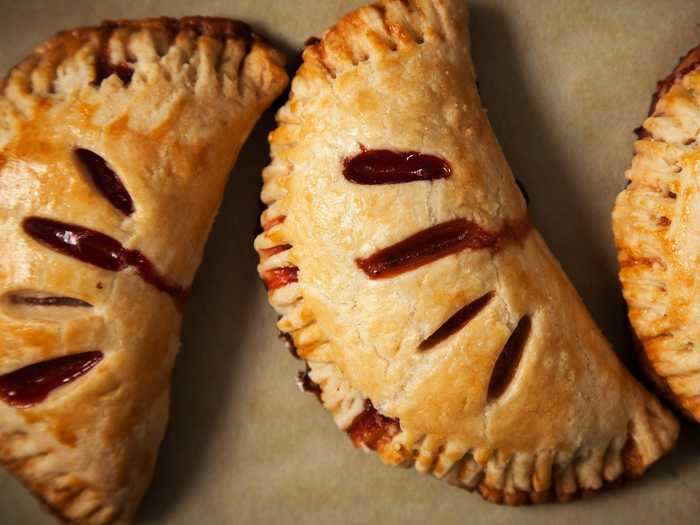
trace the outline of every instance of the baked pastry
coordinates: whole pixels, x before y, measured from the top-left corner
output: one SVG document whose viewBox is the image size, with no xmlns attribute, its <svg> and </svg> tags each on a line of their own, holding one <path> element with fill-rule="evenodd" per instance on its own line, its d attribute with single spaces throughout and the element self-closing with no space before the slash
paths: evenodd
<svg viewBox="0 0 700 525">
<path fill-rule="evenodd" d="M 679 427 L 674 417 L 624 369 L 530 221 L 525 204 L 481 106 L 470 56 L 467 8 L 462 0 L 385 0 L 352 12 L 304 50 L 303 64 L 293 80 L 290 101 L 278 112 L 279 127 L 271 134 L 272 162 L 264 171 L 262 233 L 254 243 L 261 257 L 259 271 L 268 288 L 270 302 L 281 316 L 278 325 L 308 365 L 301 384 L 314 391 L 357 447 L 374 450 L 387 463 L 409 465 L 480 493 L 489 501 L 516 504 L 545 501 L 550 495 L 561 501 L 601 488 L 623 476 L 637 476 L 673 446 Z"/>
<path fill-rule="evenodd" d="M 260 114 L 282 91 L 288 81 L 280 55 L 254 36 L 246 25 L 229 19 L 193 18 L 112 22 L 58 34 L 11 71 L 0 92 L 0 233 L 4 250 L 0 253 L 0 460 L 64 521 L 80 524 L 128 523 L 150 480 L 167 419 L 171 368 L 178 348 L 183 303 L 197 268 L 229 174 L 241 146 Z"/>
<path fill-rule="evenodd" d="M 614 232 L 618 250 L 622 288 L 629 310 L 629 318 L 644 367 L 657 385 L 685 414 L 700 422 L 700 304 L 696 298 L 698 255 L 698 231 L 696 225 L 700 219 L 700 200 L 697 195 L 696 180 L 700 173 L 700 145 L 697 140 L 700 127 L 700 46 L 688 53 L 668 77 L 659 83 L 651 105 L 649 116 L 639 130 L 632 167 L 626 172 L 628 187 L 618 195 L 613 215 Z"/>
</svg>

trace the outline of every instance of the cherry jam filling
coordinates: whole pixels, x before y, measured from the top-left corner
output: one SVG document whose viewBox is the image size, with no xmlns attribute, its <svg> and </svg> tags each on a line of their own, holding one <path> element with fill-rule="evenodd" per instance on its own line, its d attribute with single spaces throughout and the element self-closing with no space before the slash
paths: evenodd
<svg viewBox="0 0 700 525">
<path fill-rule="evenodd" d="M 494 366 L 488 389 L 487 398 L 492 401 L 500 397 L 506 390 L 515 376 L 518 367 L 522 357 L 523 352 L 531 331 L 531 321 L 529 316 L 524 316 L 519 322 L 506 343 L 497 360 Z"/>
<path fill-rule="evenodd" d="M 392 277 L 417 268 L 449 255 L 468 249 L 475 250 L 487 249 L 498 250 L 506 241 L 519 239 L 525 235 L 532 226 L 527 218 L 515 224 L 506 223 L 499 232 L 488 232 L 474 222 L 466 219 L 458 219 L 439 224 L 417 233 L 400 242 L 380 250 L 368 257 L 355 260 L 357 264 L 371 280 Z"/>
<path fill-rule="evenodd" d="M 26 233 L 34 239 L 50 248 L 63 254 L 104 269 L 115 272 L 121 271 L 129 267 L 133 267 L 142 279 L 159 290 L 177 299 L 184 299 L 187 295 L 187 291 L 181 287 L 170 283 L 141 252 L 124 248 L 119 241 L 99 232 L 76 225 L 64 223 L 38 217 L 31 217 L 23 220 L 23 227 Z"/>
<path fill-rule="evenodd" d="M 322 390 L 320 386 L 311 379 L 309 375 L 309 370 L 307 367 L 306 371 L 299 371 L 297 378 L 297 383 L 302 390 L 309 393 L 313 393 L 320 401 L 321 398 Z"/>
<path fill-rule="evenodd" d="M 10 373 L 0 376 L 0 397 L 8 404 L 21 408 L 28 408 L 45 400 L 51 392 L 59 387 L 74 381 L 88 372 L 98 364 L 103 358 L 102 352 L 94 351 L 69 355 L 27 366 Z"/>
<path fill-rule="evenodd" d="M 367 399 L 362 413 L 355 417 L 347 432 L 351 440 L 356 447 L 361 447 L 363 446 L 375 451 L 391 440 L 400 430 L 400 424 L 398 420 L 384 416 L 377 411 L 370 400 Z"/>
<path fill-rule="evenodd" d="M 477 299 L 464 307 L 455 313 L 430 336 L 420 344 L 419 350 L 424 351 L 431 349 L 458 331 L 478 315 L 489 303 L 495 294 L 490 292 Z"/>
<path fill-rule="evenodd" d="M 353 157 L 345 159 L 343 173 L 346 179 L 354 183 L 368 185 L 392 184 L 443 179 L 450 177 L 452 173 L 450 165 L 443 159 L 435 156 L 412 151 L 406 152 L 399 152 L 387 150 L 371 150 L 364 151 Z"/>
<path fill-rule="evenodd" d="M 296 267 L 280 267 L 263 272 L 263 279 L 268 290 L 272 291 L 285 286 L 291 283 L 298 282 L 298 273 L 299 269 Z"/>
<path fill-rule="evenodd" d="M 95 153 L 89 150 L 81 148 L 76 148 L 75 153 L 77 158 L 84 167 L 95 185 L 105 198 L 109 200 L 112 205 L 126 215 L 131 215 L 134 211 L 134 206 L 132 198 L 117 175 L 102 157 Z"/>
</svg>

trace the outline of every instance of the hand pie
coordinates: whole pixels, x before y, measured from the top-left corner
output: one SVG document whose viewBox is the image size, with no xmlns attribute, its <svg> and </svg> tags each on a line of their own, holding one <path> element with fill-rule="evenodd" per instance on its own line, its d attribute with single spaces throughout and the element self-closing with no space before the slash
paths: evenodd
<svg viewBox="0 0 700 525">
<path fill-rule="evenodd" d="M 621 282 L 629 310 L 629 317 L 645 367 L 659 388 L 688 415 L 700 422 L 700 302 L 697 298 L 700 282 L 696 276 L 700 263 L 700 198 L 696 181 L 700 175 L 700 145 L 697 140 L 700 127 L 700 46 L 685 56 L 669 77 L 660 82 L 653 98 L 649 117 L 638 131 L 639 139 L 635 145 L 635 157 L 626 175 L 628 186 L 618 197 L 613 215 L 614 232 L 618 249 Z"/>
<path fill-rule="evenodd" d="M 262 233 L 255 242 L 261 257 L 259 270 L 280 317 L 279 324 L 309 368 L 302 382 L 314 391 L 357 447 L 375 450 L 387 464 L 408 464 L 467 488 L 478 489 L 487 500 L 512 504 L 543 501 L 551 495 L 562 501 L 600 488 L 624 475 L 637 476 L 673 446 L 679 428 L 675 419 L 625 371 L 529 219 L 526 205 L 490 127 L 478 95 L 470 56 L 467 10 L 462 0 L 385 0 L 349 14 L 304 52 L 304 61 L 293 83 L 290 101 L 278 113 L 279 128 L 271 134 L 273 161 L 264 173 Z"/>
<path fill-rule="evenodd" d="M 114 22 L 58 34 L 12 71 L 0 90 L 0 325 L 0 460 L 62 520 L 80 524 L 128 523 L 150 481 L 167 418 L 171 367 L 178 349 L 182 307 L 240 147 L 263 110 L 280 94 L 287 82 L 280 55 L 254 37 L 246 25 L 226 19 L 188 18 Z"/>
</svg>

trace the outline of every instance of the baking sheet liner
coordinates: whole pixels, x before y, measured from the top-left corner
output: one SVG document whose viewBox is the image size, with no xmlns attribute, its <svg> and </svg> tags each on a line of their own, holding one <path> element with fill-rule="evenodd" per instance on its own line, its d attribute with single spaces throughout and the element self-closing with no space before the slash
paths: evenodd
<svg viewBox="0 0 700 525">
<path fill-rule="evenodd" d="M 298 393 L 294 378 L 301 365 L 287 353 L 275 330 L 276 317 L 256 276 L 256 257 L 252 245 L 259 209 L 260 172 L 268 160 L 267 134 L 274 126 L 272 109 L 263 117 L 243 151 L 233 175 L 187 310 L 182 349 L 174 374 L 172 416 L 152 486 L 138 515 L 137 524 L 421 524 L 425 523 L 456 524 L 688 524 L 700 521 L 700 427 L 686 423 L 677 448 L 640 480 L 594 498 L 570 504 L 522 508 L 499 507 L 414 471 L 385 467 L 375 457 L 354 449 L 312 395 Z M 633 129 L 643 121 L 656 81 L 668 74 L 680 55 L 700 42 L 700 3 L 695 0 L 539 0 L 471 0 L 473 49 L 483 100 L 510 164 L 529 192 L 533 219 L 610 340 L 628 361 L 630 350 L 610 225 L 610 213 L 632 155 Z M 0 69 L 3 73 L 46 37 L 62 29 L 97 23 L 100 19 L 154 16 L 215 15 L 244 19 L 289 55 L 292 71 L 298 64 L 298 54 L 306 37 L 318 35 L 344 13 L 364 2 L 337 0 L 279 1 L 273 0 L 119 0 L 0 0 Z M 0 471 L 0 523 L 4 525 L 55 524 L 8 473 Z"/>
</svg>

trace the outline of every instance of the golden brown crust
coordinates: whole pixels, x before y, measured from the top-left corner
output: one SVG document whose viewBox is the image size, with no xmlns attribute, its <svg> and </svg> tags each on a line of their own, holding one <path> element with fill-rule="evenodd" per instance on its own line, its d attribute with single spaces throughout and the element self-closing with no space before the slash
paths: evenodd
<svg viewBox="0 0 700 525">
<path fill-rule="evenodd" d="M 270 302 L 282 316 L 277 327 L 291 335 L 300 356 L 309 363 L 309 378 L 321 387 L 321 400 L 342 430 L 348 430 L 370 401 L 382 416 L 399 423 L 401 431 L 385 444 L 371 432 L 380 459 L 391 464 L 406 464 L 478 491 L 486 498 L 511 504 L 540 501 L 551 491 L 561 501 L 600 488 L 626 474 L 639 474 L 674 444 L 679 427 L 673 417 L 624 370 L 537 232 L 531 229 L 513 242 L 486 249 L 457 249 L 391 278 L 371 279 L 357 264 L 372 254 L 451 221 L 464 220 L 481 236 L 499 232 L 526 216 L 526 206 L 491 129 L 477 93 L 469 51 L 468 17 L 464 3 L 456 0 L 385 0 L 350 13 L 304 51 L 304 62 L 294 79 L 289 103 L 278 112 L 279 127 L 271 134 L 272 162 L 264 172 L 263 200 L 268 206 L 261 219 L 265 230 L 256 240 L 262 274 L 286 268 L 290 270 L 270 288 Z M 343 177 L 344 159 L 372 150 L 417 152 L 448 160 L 453 175 L 440 180 L 373 186 L 354 184 Z M 491 293 L 492 298 L 468 323 L 426 352 L 419 345 L 462 308 Z M 492 371 L 524 319 L 530 330 L 510 356 L 511 369 L 498 376 L 510 379 L 507 388 L 489 388 Z"/>
<path fill-rule="evenodd" d="M 695 311 L 697 250 L 696 232 L 697 210 L 695 181 L 698 174 L 700 114 L 700 46 L 684 56 L 668 77 L 660 82 L 653 98 L 649 116 L 638 134 L 640 138 L 635 145 L 635 156 L 626 176 L 629 185 L 617 198 L 613 219 L 624 296 L 628 304 L 628 313 L 643 367 L 660 391 L 688 416 L 700 421 L 700 328 Z"/>
<path fill-rule="evenodd" d="M 9 73 L 0 97 L 0 235 L 6 248 L 0 257 L 0 379 L 34 364 L 89 351 L 103 352 L 101 361 L 78 379 L 50 392 L 43 401 L 20 407 L 11 403 L 5 388 L 0 388 L 0 459 L 55 513 L 72 524 L 128 523 L 149 483 L 167 420 L 171 369 L 178 349 L 182 311 L 173 289 L 187 289 L 193 280 L 231 168 L 245 139 L 262 112 L 285 88 L 287 79 L 281 55 L 252 35 L 244 24 L 226 19 L 183 18 L 107 22 L 101 26 L 63 32 L 44 44 Z M 113 267 L 85 262 L 91 251 L 58 251 L 27 226 L 27 218 L 47 219 L 92 230 L 111 239 L 109 246 L 119 246 Z M 90 150 L 103 160 L 119 181 L 121 190 L 108 181 L 105 187 L 77 150 Z M 54 237 L 70 244 L 78 242 L 74 236 L 62 234 Z M 35 302 L 35 297 L 56 297 L 70 300 Z M 128 194 L 134 208 L 118 200 Z"/>
</svg>

